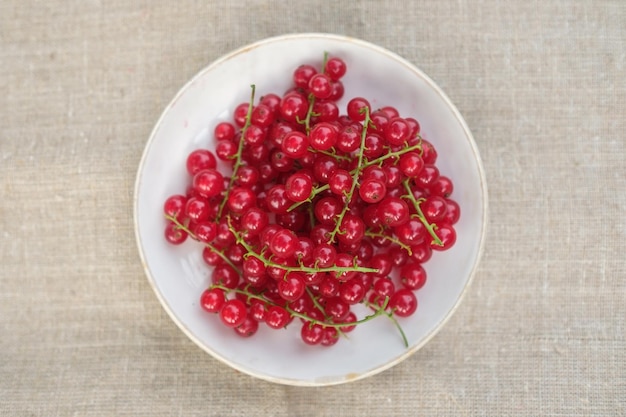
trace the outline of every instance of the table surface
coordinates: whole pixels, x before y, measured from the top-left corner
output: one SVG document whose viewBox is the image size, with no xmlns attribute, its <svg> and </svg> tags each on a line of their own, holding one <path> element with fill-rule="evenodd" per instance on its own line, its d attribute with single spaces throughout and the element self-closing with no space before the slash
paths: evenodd
<svg viewBox="0 0 626 417">
<path fill-rule="evenodd" d="M 213 1 L 39 1 L 5 0 L 0 9 L 0 416 L 104 415 L 203 416 L 433 415 L 440 416 L 626 416 L 626 260 L 626 171 L 623 160 L 626 150 L 626 3 L 622 1 L 389 1 L 327 2 Z M 164 312 L 144 274 L 135 243 L 132 208 L 135 175 L 147 138 L 160 113 L 180 87 L 201 68 L 229 51 L 265 37 L 292 32 L 324 32 L 344 34 L 373 42 L 400 54 L 429 74 L 445 91 L 463 114 L 481 151 L 490 193 L 490 217 L 483 260 L 464 302 L 446 326 L 429 344 L 403 363 L 376 376 L 350 384 L 321 388 L 299 388 L 270 384 L 230 370 L 189 341 Z"/>
</svg>

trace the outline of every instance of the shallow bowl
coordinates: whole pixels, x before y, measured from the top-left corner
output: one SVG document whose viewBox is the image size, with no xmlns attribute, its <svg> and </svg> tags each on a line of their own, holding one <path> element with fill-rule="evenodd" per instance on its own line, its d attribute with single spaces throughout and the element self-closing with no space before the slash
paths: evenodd
<svg viewBox="0 0 626 417">
<path fill-rule="evenodd" d="M 183 332 L 198 346 L 223 363 L 244 373 L 266 380 L 289 385 L 314 386 L 338 384 L 365 378 L 398 364 L 424 346 L 442 327 L 457 308 L 475 273 L 482 250 L 487 216 L 487 191 L 479 153 L 471 133 L 459 112 L 439 87 L 413 64 L 386 49 L 357 39 L 327 34 L 296 34 L 266 39 L 231 52 L 204 68 L 182 88 L 163 112 L 148 141 L 138 170 L 134 200 L 135 231 L 140 254 L 147 277 L 164 309 Z M 201 147 L 214 149 L 213 129 L 218 122 L 231 119 L 235 105 L 249 100 L 251 84 L 255 84 L 257 97 L 270 93 L 282 94 L 291 86 L 291 73 L 299 64 L 308 63 L 320 67 L 325 51 L 344 60 L 349 68 L 344 80 L 345 94 L 339 104 L 343 114 L 348 99 L 357 96 L 368 98 L 373 108 L 391 105 L 397 108 L 402 116 L 419 119 L 423 136 L 433 143 L 438 152 L 437 167 L 455 183 L 453 197 L 461 207 L 461 217 L 456 226 L 457 242 L 450 250 L 436 253 L 424 266 L 428 274 L 427 284 L 417 292 L 419 307 L 415 315 L 399 320 L 408 340 L 408 347 L 404 346 L 395 327 L 382 317 L 360 325 L 344 340 L 329 348 L 305 345 L 299 341 L 299 325 L 278 331 L 261 326 L 254 338 L 241 338 L 199 307 L 199 295 L 209 284 L 209 269 L 203 261 L 197 242 L 188 241 L 178 247 L 168 244 L 163 237 L 165 221 L 162 210 L 164 200 L 170 195 L 184 192 L 188 182 L 184 161 L 191 151 Z"/>
</svg>

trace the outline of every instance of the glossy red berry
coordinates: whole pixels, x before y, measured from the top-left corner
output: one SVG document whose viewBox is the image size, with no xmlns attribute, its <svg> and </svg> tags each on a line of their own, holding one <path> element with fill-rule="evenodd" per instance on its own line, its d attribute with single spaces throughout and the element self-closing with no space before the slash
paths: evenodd
<svg viewBox="0 0 626 417">
<path fill-rule="evenodd" d="M 239 326 L 243 324 L 245 320 L 247 315 L 247 311 L 246 306 L 242 300 L 236 299 L 228 299 L 223 305 L 219 312 L 220 320 L 221 318 L 222 323 L 229 327 L 235 327 Z"/>
<path fill-rule="evenodd" d="M 228 197 L 227 202 L 228 209 L 235 214 L 239 215 L 244 213 L 249 209 L 255 207 L 256 203 L 256 194 L 249 188 L 240 187 L 236 187 L 232 189 Z"/>
<path fill-rule="evenodd" d="M 211 243 L 216 238 L 217 232 L 217 228 L 216 224 L 210 221 L 203 221 L 196 224 L 194 228 L 194 233 L 199 241 L 206 243 Z"/>
<path fill-rule="evenodd" d="M 388 307 L 390 308 L 394 315 L 401 317 L 407 317 L 412 315 L 417 310 L 418 304 L 417 299 L 415 295 L 411 290 L 403 288 L 396 291 L 391 297 L 389 301 Z"/>
<path fill-rule="evenodd" d="M 265 104 L 259 103 L 253 110 L 251 116 L 251 123 L 262 128 L 267 128 L 274 122 L 275 118 L 275 114 L 274 110 L 276 110 Z M 266 102 L 270 99 L 269 96 L 265 96 Z M 274 106 L 274 101 L 269 105 Z"/>
<path fill-rule="evenodd" d="M 298 247 L 298 240 L 295 234 L 289 230 L 283 229 L 276 232 L 272 238 L 270 242 L 269 248 L 274 255 L 283 258 L 288 258 L 294 255 Z"/>
<path fill-rule="evenodd" d="M 212 169 L 216 168 L 216 159 L 212 152 L 204 149 L 199 149 L 190 153 L 187 158 L 186 166 L 188 173 L 192 176 L 205 169 Z"/>
<path fill-rule="evenodd" d="M 281 100 L 280 107 L 280 113 L 283 119 L 287 121 L 296 123 L 300 120 L 305 120 L 308 109 L 308 102 L 305 96 L 297 93 L 292 93 L 287 95 Z"/>
<path fill-rule="evenodd" d="M 331 148 L 335 145 L 337 139 L 338 129 L 333 125 L 329 123 L 325 122 L 320 122 L 314 126 L 311 130 L 309 134 L 309 140 L 310 144 L 314 149 L 319 150 L 325 151 Z"/>
<path fill-rule="evenodd" d="M 425 285 L 427 276 L 425 271 L 421 264 L 414 262 L 409 262 L 403 266 L 400 272 L 400 281 L 403 286 L 411 290 L 419 290 Z"/>
<path fill-rule="evenodd" d="M 177 194 L 179 195 L 173 195 L 167 198 L 164 204 L 163 210 L 165 215 L 175 218 L 180 219 L 185 215 L 185 209 L 187 201 L 187 197 L 183 195 Z"/>
<path fill-rule="evenodd" d="M 460 208 L 459 204 L 455 201 L 451 199 L 446 199 L 446 214 L 444 217 L 443 221 L 448 224 L 453 225 L 459 221 L 460 217 Z"/>
<path fill-rule="evenodd" d="M 281 144 L 281 148 L 284 153 L 288 156 L 292 158 L 300 158 L 306 154 L 309 143 L 309 138 L 303 133 L 298 131 L 294 131 L 288 133 L 284 136 Z"/>
<path fill-rule="evenodd" d="M 438 236 L 442 243 L 443 244 L 439 245 L 433 241 L 431 245 L 432 249 L 440 251 L 446 250 L 450 248 L 455 244 L 456 240 L 456 232 L 453 226 L 446 224 L 439 224 L 435 230 L 435 234 Z"/>
<path fill-rule="evenodd" d="M 179 226 L 172 222 L 168 222 L 166 225 L 164 235 L 166 240 L 171 244 L 178 245 L 183 243 L 188 237 L 188 233 L 180 228 Z"/>
<path fill-rule="evenodd" d="M 306 200 L 310 197 L 313 188 L 313 184 L 311 178 L 307 175 L 301 172 L 297 172 L 288 178 L 285 184 L 285 188 L 287 197 L 291 200 L 295 202 L 302 202 Z"/>
<path fill-rule="evenodd" d="M 293 76 L 293 80 L 296 86 L 303 89 L 307 89 L 309 85 L 310 79 L 317 73 L 317 69 L 311 65 L 304 64 L 297 67 L 294 71 Z"/>
<path fill-rule="evenodd" d="M 388 197 L 379 203 L 378 210 L 378 215 L 381 219 L 382 224 L 391 227 L 395 227 L 406 223 L 409 219 L 409 208 L 406 202 L 400 198 Z"/>
<path fill-rule="evenodd" d="M 311 93 L 318 99 L 326 99 L 330 97 L 332 93 L 332 80 L 328 75 L 319 73 L 312 76 L 309 81 L 308 88 Z"/>
<path fill-rule="evenodd" d="M 202 294 L 200 298 L 200 305 L 202 309 L 208 312 L 213 313 L 218 313 L 221 309 L 226 301 L 225 293 L 223 289 L 217 288 L 210 288 L 205 290 Z"/>
<path fill-rule="evenodd" d="M 232 141 L 235 137 L 236 129 L 234 125 L 228 122 L 219 122 L 214 129 L 214 137 L 219 141 Z"/>
<path fill-rule="evenodd" d="M 352 186 L 353 179 L 349 172 L 343 169 L 338 169 L 333 172 L 333 174 L 329 177 L 328 184 L 331 192 L 339 196 L 343 196 L 349 192 Z"/>
<path fill-rule="evenodd" d="M 411 129 L 408 123 L 404 119 L 399 117 L 394 118 L 390 119 L 385 128 L 384 137 L 389 144 L 393 146 L 397 146 L 402 145 L 410 139 Z"/>
<path fill-rule="evenodd" d="M 347 105 L 347 113 L 351 120 L 360 122 L 365 120 L 366 115 L 366 111 L 370 111 L 371 107 L 369 101 L 362 97 L 355 97 L 350 100 Z"/>
<path fill-rule="evenodd" d="M 267 311 L 265 318 L 265 323 L 271 328 L 278 329 L 283 328 L 287 326 L 291 320 L 291 316 L 283 307 L 277 306 L 270 306 Z"/>
<path fill-rule="evenodd" d="M 234 328 L 235 333 L 242 337 L 250 337 L 254 335 L 258 330 L 259 324 L 254 318 L 249 315 L 247 315 L 242 323 L 238 326 Z"/>
<path fill-rule="evenodd" d="M 194 190 L 204 197 L 209 198 L 219 195 L 224 189 L 224 179 L 221 173 L 214 169 L 206 169 L 197 173 L 193 178 L 192 185 Z"/>
<path fill-rule="evenodd" d="M 399 166 L 400 169 L 405 176 L 411 178 L 417 177 L 424 167 L 424 163 L 422 159 L 417 152 L 410 152 L 406 153 L 400 157 Z"/>
<path fill-rule="evenodd" d="M 363 181 L 359 189 L 359 194 L 363 201 L 367 203 L 376 203 L 380 201 L 385 197 L 386 193 L 386 185 L 382 180 L 374 178 L 369 178 Z"/>
<path fill-rule="evenodd" d="M 278 291 L 280 295 L 284 300 L 289 301 L 294 301 L 300 298 L 304 294 L 306 286 L 304 278 L 304 274 L 297 272 L 293 272 L 286 275 L 286 277 L 278 282 Z"/>
<path fill-rule="evenodd" d="M 347 70 L 347 66 L 345 62 L 341 58 L 335 57 L 330 57 L 326 62 L 324 69 L 324 73 L 328 75 L 332 80 L 336 81 L 342 78 L 345 74 Z"/>
<path fill-rule="evenodd" d="M 324 337 L 324 327 L 317 323 L 306 322 L 302 324 L 301 333 L 301 338 L 303 342 L 309 345 L 315 345 L 321 343 Z"/>
</svg>

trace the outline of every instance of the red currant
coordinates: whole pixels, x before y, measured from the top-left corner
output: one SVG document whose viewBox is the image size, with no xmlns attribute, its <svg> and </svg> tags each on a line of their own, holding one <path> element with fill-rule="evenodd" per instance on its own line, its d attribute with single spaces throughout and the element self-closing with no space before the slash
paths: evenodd
<svg viewBox="0 0 626 417">
<path fill-rule="evenodd" d="M 347 68 L 346 64 L 341 58 L 335 57 L 330 57 L 326 62 L 324 69 L 324 73 L 328 75 L 334 82 L 340 79 L 345 75 Z"/>
<path fill-rule="evenodd" d="M 401 317 L 407 317 L 413 314 L 417 310 L 418 304 L 417 299 L 415 295 L 411 290 L 403 288 L 396 291 L 391 297 L 389 301 L 389 307 L 393 312 L 394 315 Z"/>
<path fill-rule="evenodd" d="M 224 290 L 217 288 L 210 288 L 205 290 L 202 294 L 200 298 L 200 305 L 202 309 L 208 312 L 213 313 L 218 313 L 221 309 L 226 301 L 225 294 Z"/>
<path fill-rule="evenodd" d="M 246 305 L 241 300 L 235 299 L 230 299 L 225 302 L 219 312 L 220 320 L 221 318 L 222 323 L 229 327 L 237 327 L 243 324 L 246 318 L 247 314 Z"/>
</svg>

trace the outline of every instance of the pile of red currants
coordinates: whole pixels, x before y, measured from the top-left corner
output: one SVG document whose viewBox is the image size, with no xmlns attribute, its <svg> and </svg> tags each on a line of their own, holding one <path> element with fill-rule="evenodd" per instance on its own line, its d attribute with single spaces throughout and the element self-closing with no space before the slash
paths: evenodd
<svg viewBox="0 0 626 417">
<path fill-rule="evenodd" d="M 214 129 L 215 150 L 197 149 L 189 154 L 185 164 L 191 180 L 185 193 L 170 196 L 164 203 L 166 241 L 179 245 L 189 237 L 203 244 L 203 260 L 212 267 L 210 286 L 200 295 L 200 305 L 206 312 L 217 313 L 222 323 L 242 336 L 253 336 L 261 322 L 273 329 L 285 328 L 296 319 L 300 320 L 301 338 L 306 344 L 330 346 L 359 324 L 384 315 L 397 326 L 406 344 L 406 338 L 396 318 L 413 315 L 419 306 L 415 292 L 425 285 L 427 277 L 423 264 L 431 258 L 432 252 L 449 249 L 457 241 L 454 226 L 460 215 L 459 205 L 451 198 L 453 184 L 448 177 L 441 175 L 436 165 L 437 153 L 433 145 L 420 135 L 420 124 L 413 118 L 400 116 L 398 110 L 390 106 L 373 110 L 366 98 L 356 97 L 349 100 L 345 114 L 341 114 L 337 104 L 344 94 L 342 79 L 346 72 L 346 64 L 341 58 L 325 56 L 320 72 L 313 65 L 301 65 L 293 71 L 293 87 L 282 96 L 267 93 L 255 104 L 253 84 L 250 101 L 235 107 L 233 120 L 219 122 Z M 232 174 L 226 177 L 217 168 L 217 158 L 232 167 Z M 365 305 L 369 314 L 359 318 L 352 307 L 359 304 Z"/>
</svg>

